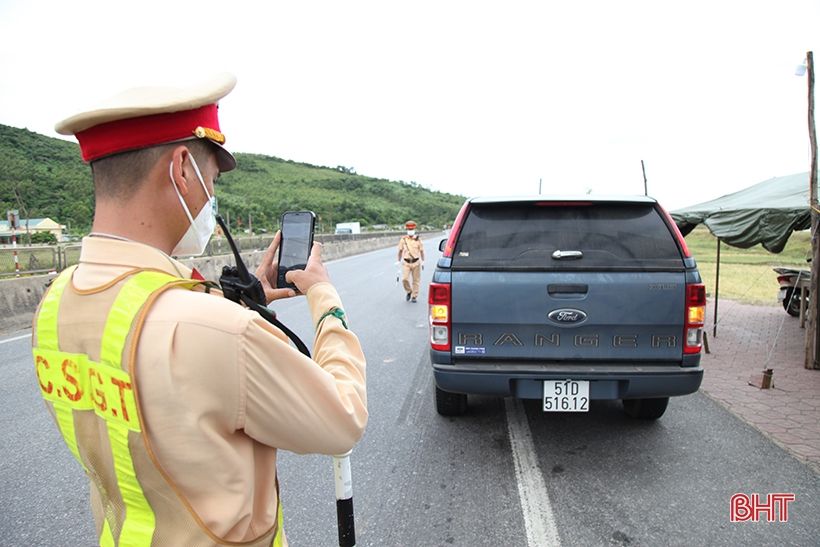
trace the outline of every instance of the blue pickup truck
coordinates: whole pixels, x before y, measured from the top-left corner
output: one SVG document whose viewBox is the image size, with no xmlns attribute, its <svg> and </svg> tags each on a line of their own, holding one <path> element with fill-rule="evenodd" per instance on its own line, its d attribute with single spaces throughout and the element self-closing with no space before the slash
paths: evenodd
<svg viewBox="0 0 820 547">
<path fill-rule="evenodd" d="M 706 293 L 695 262 L 673 221 L 655 200 L 647 197 L 593 197 L 588 195 L 576 198 L 539 196 L 511 198 L 473 198 L 464 203 L 448 238 L 440 243 L 441 254 L 429 291 L 430 354 L 435 380 L 435 400 L 439 415 L 462 415 L 467 409 L 467 394 L 540 399 L 545 412 L 587 412 L 592 399 L 621 399 L 626 413 L 635 418 L 657 419 L 665 412 L 670 398 L 697 392 L 704 372 L 700 364 Z"/>
</svg>

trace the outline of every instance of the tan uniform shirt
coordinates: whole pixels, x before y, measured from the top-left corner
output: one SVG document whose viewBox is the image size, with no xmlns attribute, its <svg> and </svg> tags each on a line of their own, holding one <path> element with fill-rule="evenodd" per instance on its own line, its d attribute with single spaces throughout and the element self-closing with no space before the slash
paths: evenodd
<svg viewBox="0 0 820 547">
<path fill-rule="evenodd" d="M 174 480 L 212 532 L 234 542 L 250 539 L 272 526 L 277 516 L 276 465 L 277 448 L 299 453 L 343 454 L 361 438 L 367 421 L 365 381 L 365 359 L 357 337 L 335 317 L 326 317 L 316 333 L 312 361 L 289 345 L 286 336 L 255 313 L 219 296 L 184 290 L 169 290 L 161 295 L 149 312 L 138 344 L 136 374 L 146 430 L 160 463 Z M 84 238 L 80 262 L 72 281 L 77 289 L 95 288 L 134 268 L 154 268 L 188 279 L 192 270 L 151 246 L 99 237 Z M 342 303 L 332 284 L 320 282 L 305 295 L 314 325 L 325 311 Z M 71 309 L 60 309 L 60 322 L 71 321 Z"/>
<path fill-rule="evenodd" d="M 400 241 L 398 247 L 402 254 L 401 255 L 402 260 L 409 258 L 420 259 L 423 251 L 423 243 L 418 237 L 403 236 Z"/>
</svg>

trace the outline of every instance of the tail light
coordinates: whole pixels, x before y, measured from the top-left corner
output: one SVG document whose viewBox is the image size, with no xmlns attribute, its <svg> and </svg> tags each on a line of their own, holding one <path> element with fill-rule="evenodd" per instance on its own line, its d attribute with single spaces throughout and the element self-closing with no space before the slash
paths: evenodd
<svg viewBox="0 0 820 547">
<path fill-rule="evenodd" d="M 685 328 L 684 329 L 684 354 L 696 354 L 701 351 L 703 342 L 703 331 L 705 314 L 706 298 L 705 285 L 700 284 L 686 284 Z"/>
<path fill-rule="evenodd" d="M 431 283 L 428 293 L 430 333 L 430 342 L 433 350 L 450 352 L 450 341 L 451 320 L 450 315 L 450 284 L 440 283 Z"/>
</svg>

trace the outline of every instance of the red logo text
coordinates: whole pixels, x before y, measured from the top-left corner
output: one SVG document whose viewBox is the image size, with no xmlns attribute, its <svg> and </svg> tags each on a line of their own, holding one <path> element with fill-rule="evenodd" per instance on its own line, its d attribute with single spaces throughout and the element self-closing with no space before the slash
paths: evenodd
<svg viewBox="0 0 820 547">
<path fill-rule="evenodd" d="M 788 522 L 788 515 L 789 503 L 795 501 L 796 497 L 794 493 L 771 493 L 765 496 L 765 499 L 759 495 L 754 493 L 750 495 L 739 493 L 732 496 L 730 502 L 730 522 L 744 522 L 749 521 L 758 522 L 763 519 L 768 522 Z"/>
</svg>

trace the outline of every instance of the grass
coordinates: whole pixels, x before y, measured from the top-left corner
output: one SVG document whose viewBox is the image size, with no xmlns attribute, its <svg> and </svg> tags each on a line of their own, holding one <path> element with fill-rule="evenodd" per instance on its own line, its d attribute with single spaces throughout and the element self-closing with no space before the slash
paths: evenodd
<svg viewBox="0 0 820 547">
<path fill-rule="evenodd" d="M 47 270 L 56 266 L 53 247 L 27 247 L 18 249 L 18 259 L 21 271 L 34 270 Z M 2 248 L 0 255 L 0 274 L 15 274 L 15 269 L 13 251 L 12 247 Z"/>
<path fill-rule="evenodd" d="M 783 252 L 776 254 L 770 253 L 759 245 L 745 250 L 721 244 L 719 295 L 721 299 L 725 298 L 751 304 L 778 305 L 777 299 L 778 285 L 773 267 L 782 266 L 808 270 L 811 265 L 805 261 L 811 254 L 810 232 L 805 231 L 792 234 Z M 716 239 L 705 226 L 699 226 L 685 237 L 687 245 L 697 261 L 700 273 L 706 285 L 708 296 L 713 297 L 715 293 L 716 255 L 717 246 Z"/>
</svg>

